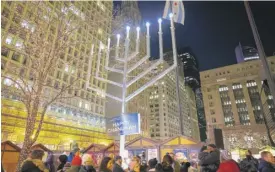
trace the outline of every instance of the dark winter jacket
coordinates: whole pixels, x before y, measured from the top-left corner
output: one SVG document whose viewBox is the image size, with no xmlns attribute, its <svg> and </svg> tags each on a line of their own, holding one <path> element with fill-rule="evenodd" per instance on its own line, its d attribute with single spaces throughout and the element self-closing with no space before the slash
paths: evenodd
<svg viewBox="0 0 275 172">
<path fill-rule="evenodd" d="M 95 168 L 92 166 L 81 166 L 80 170 L 78 171 L 81 172 L 96 172 Z"/>
<path fill-rule="evenodd" d="M 260 160 L 259 169 L 258 168 L 259 172 L 275 172 L 275 167 L 270 163 L 264 160 Z"/>
<path fill-rule="evenodd" d="M 258 170 L 258 164 L 259 166 L 258 160 L 252 157 L 250 158 L 245 158 L 242 162 L 241 160 L 240 166 L 241 172 L 257 172 Z"/>
<path fill-rule="evenodd" d="M 113 172 L 124 172 L 124 170 L 122 168 L 119 164 L 115 163 L 113 167 Z"/>
<path fill-rule="evenodd" d="M 216 172 L 218 170 L 220 162 L 220 154 L 219 150 L 215 150 L 215 151 L 209 153 L 207 152 L 200 152 L 199 155 L 199 165 L 201 166 L 200 171 L 203 172 Z"/>
<path fill-rule="evenodd" d="M 35 159 L 28 159 L 24 161 L 22 166 L 21 168 L 21 172 L 49 172 L 49 170 L 47 169 L 42 161 L 43 160 Z"/>
<path fill-rule="evenodd" d="M 49 168 L 49 172 L 55 172 L 56 170 L 55 169 L 54 162 L 54 158 L 53 154 L 49 153 L 51 154 L 48 154 L 47 161 L 46 159 L 45 165 L 48 170 Z"/>
</svg>

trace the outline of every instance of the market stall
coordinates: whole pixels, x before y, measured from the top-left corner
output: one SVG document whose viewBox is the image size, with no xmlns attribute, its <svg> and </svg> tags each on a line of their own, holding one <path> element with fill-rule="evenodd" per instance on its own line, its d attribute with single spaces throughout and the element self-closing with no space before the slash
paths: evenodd
<svg viewBox="0 0 275 172">
<path fill-rule="evenodd" d="M 137 137 L 137 138 L 129 142 L 125 145 L 125 149 L 128 150 L 128 157 L 131 158 L 137 155 L 142 156 L 143 151 L 145 153 L 145 157 L 146 161 L 147 161 L 153 158 L 157 158 L 159 161 L 159 145 L 157 142 L 157 141 L 147 138 L 143 137 Z"/>
<path fill-rule="evenodd" d="M 22 149 L 10 141 L 5 141 L 1 143 L 1 154 L 2 164 L 6 172 L 12 172 L 16 171 L 16 167 L 18 162 L 19 156 L 21 150 Z"/>
<path fill-rule="evenodd" d="M 119 144 L 118 144 L 114 142 L 110 144 L 104 149 L 104 156 L 115 157 L 117 155 L 119 155 Z"/>
<path fill-rule="evenodd" d="M 162 158 L 166 153 L 174 153 L 176 157 L 177 160 L 181 162 L 184 161 L 198 161 L 198 154 L 200 150 L 200 149 L 203 145 L 202 143 L 198 143 L 194 140 L 188 137 L 184 136 L 178 136 L 171 138 L 162 142 L 160 145 L 160 154 Z"/>
<path fill-rule="evenodd" d="M 89 147 L 84 150 L 83 151 L 84 156 L 85 154 L 89 154 L 92 157 L 95 167 L 99 167 L 100 164 L 102 159 L 103 159 L 104 155 L 104 151 L 106 148 L 106 146 L 105 145 L 97 144 L 91 144 Z"/>
</svg>

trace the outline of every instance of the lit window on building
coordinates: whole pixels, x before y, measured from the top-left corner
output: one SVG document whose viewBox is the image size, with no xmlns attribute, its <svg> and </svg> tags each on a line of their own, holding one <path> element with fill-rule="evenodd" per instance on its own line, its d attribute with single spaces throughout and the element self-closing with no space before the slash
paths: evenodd
<svg viewBox="0 0 275 172">
<path fill-rule="evenodd" d="M 251 103 L 252 107 L 254 107 L 253 113 L 254 113 L 255 120 L 257 124 L 261 124 L 265 121 L 263 121 L 263 116 L 262 111 L 260 107 L 262 106 L 261 98 L 259 92 L 259 90 L 257 84 L 255 80 L 249 80 L 246 85 L 247 85 L 249 96 Z"/>
<path fill-rule="evenodd" d="M 221 102 L 222 104 L 222 109 L 223 109 L 225 125 L 228 126 L 233 126 L 235 123 L 233 116 L 232 107 L 230 97 L 228 91 L 228 87 L 225 85 L 221 85 L 219 88 Z"/>
</svg>

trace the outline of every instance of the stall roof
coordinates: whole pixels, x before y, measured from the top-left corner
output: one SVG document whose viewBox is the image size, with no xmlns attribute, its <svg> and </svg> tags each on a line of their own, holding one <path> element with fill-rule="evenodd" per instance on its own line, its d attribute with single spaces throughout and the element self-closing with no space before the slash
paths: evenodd
<svg viewBox="0 0 275 172">
<path fill-rule="evenodd" d="M 126 150 L 127 148 L 131 148 L 140 147 L 138 148 L 145 147 L 154 147 L 158 145 L 158 143 L 154 140 L 140 136 L 141 137 L 138 137 L 135 139 L 127 143 L 125 146 Z"/>
<path fill-rule="evenodd" d="M 38 143 L 40 144 L 36 144 L 31 147 L 31 149 L 34 149 L 38 147 L 39 148 L 45 151 L 46 152 L 52 152 L 52 151 L 42 144 Z"/>
<path fill-rule="evenodd" d="M 173 146 L 173 145 L 177 146 L 175 145 L 193 145 L 197 144 L 196 141 L 191 138 L 184 136 L 175 136 L 175 137 L 168 139 L 162 142 L 161 145 Z"/>
<path fill-rule="evenodd" d="M 21 148 L 10 141 L 5 141 L 1 143 L 1 150 L 4 150 L 4 145 L 8 145 L 16 151 L 20 152 L 21 150 Z M 6 150 L 8 149 L 6 148 L 5 148 Z"/>
<path fill-rule="evenodd" d="M 119 144 L 118 144 L 114 142 L 110 144 L 105 148 L 105 151 L 108 151 L 119 150 Z M 110 149 L 113 147 L 114 147 L 114 149 Z"/>
<path fill-rule="evenodd" d="M 105 145 L 97 144 L 92 144 L 83 151 L 84 153 L 90 151 L 90 150 L 93 151 L 102 151 L 107 148 L 106 147 Z M 92 150 L 93 149 L 95 150 Z"/>
</svg>

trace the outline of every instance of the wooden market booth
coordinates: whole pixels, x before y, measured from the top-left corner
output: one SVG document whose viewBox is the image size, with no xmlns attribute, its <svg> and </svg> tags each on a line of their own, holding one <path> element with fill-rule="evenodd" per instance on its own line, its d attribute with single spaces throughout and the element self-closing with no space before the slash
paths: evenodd
<svg viewBox="0 0 275 172">
<path fill-rule="evenodd" d="M 159 160 L 160 160 L 159 153 L 159 144 L 155 140 L 140 136 L 133 140 L 129 142 L 125 145 L 125 149 L 128 150 L 128 154 L 130 158 L 133 156 L 141 154 L 143 152 L 145 152 L 146 156 L 146 160 L 148 161 L 149 159 L 156 158 Z"/>
<path fill-rule="evenodd" d="M 119 151 L 120 147 L 119 149 L 119 144 L 114 142 L 110 144 L 104 149 L 103 153 L 104 151 L 104 156 L 115 157 L 117 155 L 119 155 Z"/>
<path fill-rule="evenodd" d="M 16 171 L 16 167 L 18 162 L 21 149 L 21 148 L 16 145 L 10 141 L 5 141 L 1 143 L 1 154 L 2 164 L 6 172 L 12 172 Z"/>
<path fill-rule="evenodd" d="M 102 159 L 103 159 L 104 155 L 104 151 L 106 148 L 106 146 L 105 145 L 97 144 L 91 144 L 89 147 L 84 150 L 83 151 L 84 156 L 85 154 L 89 154 L 92 158 L 93 161 L 96 168 L 99 167 L 100 164 Z"/>
<path fill-rule="evenodd" d="M 184 160 L 185 161 L 198 161 L 198 154 L 200 150 L 203 145 L 202 143 L 199 143 L 193 139 L 185 136 L 180 135 L 182 136 L 176 136 L 172 138 L 168 139 L 164 141 L 160 144 L 160 156 L 162 157 L 167 153 L 172 153 L 172 151 L 179 160 L 180 161 Z"/>
</svg>

